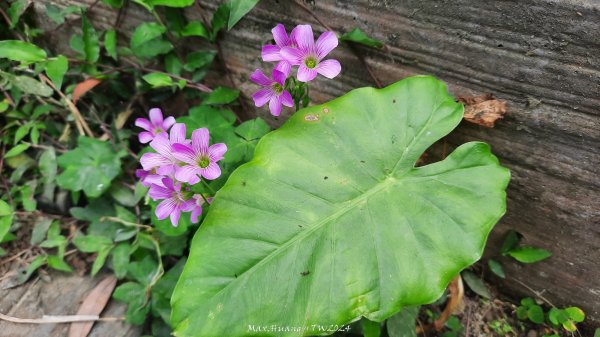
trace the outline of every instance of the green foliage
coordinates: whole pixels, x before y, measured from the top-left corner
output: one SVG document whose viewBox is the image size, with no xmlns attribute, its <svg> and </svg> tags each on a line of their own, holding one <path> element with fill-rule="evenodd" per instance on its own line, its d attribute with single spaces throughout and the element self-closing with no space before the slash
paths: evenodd
<svg viewBox="0 0 600 337">
<path fill-rule="evenodd" d="M 5 40 L 0 42 L 0 58 L 6 58 L 11 60 L 16 61 L 27 63 L 41 61 L 45 60 L 47 56 L 46 52 L 42 49 L 30 43 L 16 40 Z"/>
<path fill-rule="evenodd" d="M 511 251 L 516 248 L 519 244 L 521 240 L 521 239 L 520 235 L 516 232 L 512 230 L 509 230 L 505 235 L 505 237 L 502 245 L 500 249 L 501 254 L 504 255 L 508 255 L 510 251 Z"/>
<path fill-rule="evenodd" d="M 47 75 L 52 81 L 57 88 L 60 89 L 62 85 L 64 77 L 68 69 L 68 61 L 66 57 L 62 55 L 60 55 L 55 58 L 47 61 L 45 69 Z"/>
<path fill-rule="evenodd" d="M 84 60 L 90 63 L 94 63 L 98 60 L 100 51 L 99 40 L 98 36 L 94 28 L 85 15 L 82 15 L 82 34 L 83 52 Z"/>
<path fill-rule="evenodd" d="M 489 290 L 481 278 L 469 271 L 463 271 L 461 274 L 463 279 L 469 288 L 474 292 L 480 296 L 488 300 L 492 298 L 492 296 Z"/>
<path fill-rule="evenodd" d="M 388 335 L 391 337 L 417 337 L 416 330 L 417 323 L 416 320 L 418 316 L 419 310 L 419 306 L 411 306 L 403 308 L 397 313 L 388 319 L 386 324 L 387 328 Z"/>
<path fill-rule="evenodd" d="M 234 101 L 238 98 L 240 91 L 235 89 L 224 87 L 218 87 L 213 90 L 203 101 L 203 104 L 214 105 L 219 105 L 232 103 Z"/>
<path fill-rule="evenodd" d="M 444 332 L 442 336 L 443 337 L 458 337 L 462 336 L 462 333 L 464 329 L 459 319 L 455 316 L 452 316 L 446 321 L 445 326 L 449 331 Z"/>
<path fill-rule="evenodd" d="M 573 332 L 577 330 L 576 324 L 585 321 L 585 314 L 579 307 L 570 307 L 563 309 L 552 307 L 546 314 L 543 308 L 532 298 L 527 298 L 523 298 L 520 302 L 520 306 L 517 307 L 516 312 L 517 317 L 522 320 L 527 320 L 540 325 L 548 322 L 553 328 L 561 328 L 568 332 Z"/>
<path fill-rule="evenodd" d="M 60 187 L 73 191 L 83 191 L 88 197 L 98 197 L 109 188 L 113 179 L 121 173 L 121 154 L 115 151 L 109 143 L 82 136 L 78 140 L 78 147 L 58 157 L 58 165 L 65 170 L 57 177 L 57 182 Z"/>
<path fill-rule="evenodd" d="M 505 278 L 506 276 L 504 270 L 502 266 L 498 261 L 491 259 L 489 260 L 488 261 L 488 266 L 492 272 L 496 275 L 501 278 Z"/>
<path fill-rule="evenodd" d="M 165 87 L 169 87 L 173 85 L 174 84 L 171 77 L 165 74 L 161 73 L 151 73 L 144 75 L 142 78 L 147 82 L 154 88 Z"/>
<path fill-rule="evenodd" d="M 0 240 L 1 242 L 9 231 L 12 224 L 13 216 L 13 212 L 12 208 L 9 204 L 4 201 L 0 199 Z"/>
<path fill-rule="evenodd" d="M 485 143 L 470 143 L 460 146 L 442 162 L 415 168 L 415 162 L 431 144 L 451 131 L 462 120 L 462 107 L 449 96 L 444 85 L 432 77 L 412 77 L 380 90 L 369 88 L 359 89 L 325 104 L 304 109 L 292 116 L 282 127 L 262 138 L 253 159 L 235 171 L 215 197 L 210 212 L 193 241 L 189 258 L 172 299 L 173 309 L 172 320 L 179 336 L 245 335 L 248 324 L 268 324 L 273 321 L 283 325 L 346 324 L 363 316 L 378 323 L 406 305 L 431 302 L 438 298 L 452 277 L 480 257 L 488 233 L 505 210 L 505 188 L 509 179 L 508 170 L 500 166 Z M 420 256 L 422 244 L 428 246 L 427 257 Z M 312 315 L 304 315 L 309 305 Z"/>
<path fill-rule="evenodd" d="M 512 250 L 508 253 L 512 257 L 518 261 L 524 263 L 533 263 L 538 262 L 547 258 L 553 255 L 548 251 L 544 249 L 533 247 L 526 246 L 524 247 L 519 247 Z"/>
<path fill-rule="evenodd" d="M 381 324 L 377 322 L 371 321 L 365 318 L 364 318 L 360 321 L 361 323 L 362 331 L 364 337 L 380 337 L 381 335 Z"/>
<path fill-rule="evenodd" d="M 344 34 L 340 36 L 340 40 L 352 42 L 357 43 L 371 47 L 376 48 L 381 48 L 385 45 L 381 41 L 371 38 L 364 33 L 363 31 L 358 28 L 354 28 L 353 30 Z"/>
<path fill-rule="evenodd" d="M 258 2 L 258 0 L 229 0 L 229 12 L 230 10 L 229 17 L 227 27 L 228 30 L 231 30 L 239 20 L 249 12 Z"/>
</svg>

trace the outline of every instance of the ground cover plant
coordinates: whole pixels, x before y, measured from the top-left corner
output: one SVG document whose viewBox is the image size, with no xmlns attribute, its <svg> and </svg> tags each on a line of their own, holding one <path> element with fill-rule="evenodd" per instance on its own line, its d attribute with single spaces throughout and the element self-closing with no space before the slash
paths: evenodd
<svg viewBox="0 0 600 337">
<path fill-rule="evenodd" d="M 300 23 L 290 28 L 274 21 L 272 31 L 264 34 L 273 41 L 255 48 L 263 67 L 247 75 L 255 90 L 247 102 L 238 89 L 228 86 L 208 87 L 203 80 L 218 65 L 228 71 L 220 56 L 219 36 L 233 27 L 259 1 L 230 1 L 220 6 L 208 21 L 187 20 L 183 10 L 193 8 L 194 1 L 133 0 L 129 5 L 143 7 L 156 19 L 137 26 L 130 37 L 116 27 L 102 30 L 88 15 L 89 7 L 45 5 L 47 19 L 58 25 L 77 25 L 81 28 L 69 38 L 70 52 L 60 53 L 43 42 L 47 32 L 35 26 L 31 1 L 18 0 L 0 5 L 5 23 L 0 29 L 0 121 L 0 244 L 0 256 L 21 258 L 22 264 L 3 275 L 7 288 L 19 286 L 46 268 L 68 273 L 112 273 L 119 281 L 111 297 L 128 305 L 125 319 L 153 336 L 310 336 L 322 335 L 411 336 L 418 332 L 417 321 L 434 326 L 446 336 L 458 336 L 465 330 L 458 318 L 435 310 L 454 297 L 461 279 L 486 302 L 492 300 L 489 291 L 474 272 L 463 271 L 481 258 L 489 232 L 506 211 L 506 187 L 511 176 L 484 142 L 467 142 L 437 161 L 423 162 L 424 152 L 458 126 L 464 116 L 464 105 L 449 94 L 443 82 L 431 76 L 412 76 L 380 89 L 360 87 L 328 102 L 311 102 L 311 81 L 335 81 L 345 66 L 329 54 L 343 42 L 381 48 L 385 45 L 356 29 L 341 35 L 327 28 L 316 35 L 311 25 Z M 586 315 L 576 307 L 544 309 L 534 298 L 525 298 L 513 311 L 518 319 L 547 327 L 549 335 L 574 331 Z M 500 254 L 527 264 L 550 257 L 549 251 L 520 244 L 517 232 L 510 232 Z M 271 122 L 241 114 L 248 101 L 276 118 L 286 109 L 294 114 L 281 126 L 272 131 Z M 518 333 L 503 317 L 488 326 L 500 336 Z M 499 277 L 506 277 L 498 258 L 487 259 L 489 270 Z M 103 0 L 116 11 L 126 5 L 124 1 Z M 177 48 L 201 39 L 203 48 Z"/>
</svg>

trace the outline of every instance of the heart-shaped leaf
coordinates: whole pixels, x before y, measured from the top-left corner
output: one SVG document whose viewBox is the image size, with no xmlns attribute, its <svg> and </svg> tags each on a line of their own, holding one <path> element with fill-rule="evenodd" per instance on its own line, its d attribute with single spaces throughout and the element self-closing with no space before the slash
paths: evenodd
<svg viewBox="0 0 600 337">
<path fill-rule="evenodd" d="M 449 96 L 443 83 L 429 76 L 405 79 L 384 89 L 362 88 L 327 103 L 301 110 L 279 129 L 263 137 L 256 148 L 253 160 L 237 169 L 216 196 L 204 223 L 195 235 L 189 258 L 172 298 L 173 310 L 172 320 L 178 336 L 292 336 L 332 334 L 326 327 L 350 323 L 363 316 L 379 323 L 406 306 L 434 302 L 457 273 L 480 258 L 489 232 L 505 211 L 505 191 L 510 172 L 501 166 L 485 143 L 475 142 L 462 145 L 443 161 L 417 168 L 414 164 L 428 147 L 455 128 L 462 118 L 463 107 Z"/>
</svg>

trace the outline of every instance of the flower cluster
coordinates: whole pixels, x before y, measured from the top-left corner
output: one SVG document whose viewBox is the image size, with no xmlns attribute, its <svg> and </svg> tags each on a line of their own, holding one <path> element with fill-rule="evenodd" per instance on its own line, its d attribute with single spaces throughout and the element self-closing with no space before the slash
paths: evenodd
<svg viewBox="0 0 600 337">
<path fill-rule="evenodd" d="M 283 105 L 298 108 L 300 101 L 304 100 L 305 107 L 308 100 L 308 91 L 306 83 L 316 78 L 318 74 L 330 79 L 335 77 L 341 72 L 341 65 L 336 59 L 324 59 L 339 43 L 335 32 L 328 31 L 321 34 L 315 43 L 313 32 L 310 25 L 299 25 L 294 28 L 289 36 L 281 23 L 271 30 L 276 45 L 265 45 L 262 49 L 262 60 L 266 62 L 278 62 L 269 77 L 257 68 L 250 77 L 251 81 L 263 87 L 251 96 L 256 106 L 261 107 L 268 102 L 271 114 L 279 117 Z M 298 66 L 296 78 L 300 83 L 296 86 L 294 81 L 287 81 L 293 66 Z"/>
<path fill-rule="evenodd" d="M 139 135 L 139 142 L 148 143 L 155 152 L 150 152 L 143 154 L 140 160 L 143 169 L 137 169 L 136 175 L 144 186 L 150 187 L 149 196 L 155 201 L 162 200 L 156 208 L 155 213 L 159 220 L 169 217 L 173 226 L 177 227 L 181 212 L 191 212 L 191 222 L 196 223 L 202 212 L 202 205 L 206 202 L 210 202 L 211 198 L 206 199 L 203 195 L 192 192 L 190 187 L 198 183 L 203 179 L 213 180 L 221 176 L 221 170 L 217 162 L 221 160 L 228 148 L 222 143 L 209 145 L 209 131 L 205 128 L 201 128 L 192 132 L 191 140 L 186 139 L 186 126 L 182 123 L 176 123 L 173 117 L 163 118 L 162 112 L 158 109 L 151 109 L 149 113 L 150 119 L 140 118 L 136 120 L 135 125 L 144 129 Z"/>
</svg>

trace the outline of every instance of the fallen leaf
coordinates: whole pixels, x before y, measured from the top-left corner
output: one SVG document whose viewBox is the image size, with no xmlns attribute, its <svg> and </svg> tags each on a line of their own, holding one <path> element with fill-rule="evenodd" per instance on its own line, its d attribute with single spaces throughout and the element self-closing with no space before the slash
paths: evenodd
<svg viewBox="0 0 600 337">
<path fill-rule="evenodd" d="M 86 296 L 78 310 L 77 315 L 95 315 L 99 316 L 106 306 L 111 297 L 113 291 L 118 280 L 112 275 L 103 280 Z M 94 322 L 83 322 L 81 323 L 72 323 L 69 332 L 68 337 L 86 337 L 92 329 Z"/>
<path fill-rule="evenodd" d="M 73 103 L 76 104 L 79 99 L 85 94 L 99 84 L 102 80 L 94 78 L 89 78 L 78 84 L 75 87 L 73 91 L 72 98 Z"/>
<path fill-rule="evenodd" d="M 487 127 L 492 128 L 497 120 L 503 118 L 503 116 L 506 112 L 506 102 L 494 99 L 493 94 L 489 93 L 477 96 L 459 96 L 458 101 L 465 104 L 464 119 L 470 122 Z"/>
</svg>

